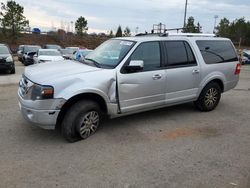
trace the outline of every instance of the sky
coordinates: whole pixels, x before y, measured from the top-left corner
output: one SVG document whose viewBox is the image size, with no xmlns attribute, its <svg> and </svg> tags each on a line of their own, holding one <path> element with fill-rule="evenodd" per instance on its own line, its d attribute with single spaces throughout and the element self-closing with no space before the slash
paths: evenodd
<svg viewBox="0 0 250 188">
<path fill-rule="evenodd" d="M 121 25 L 123 29 L 128 26 L 134 34 L 136 31 L 140 32 L 151 31 L 153 24 L 163 23 L 168 28 L 178 28 L 183 26 L 184 14 L 185 0 L 37 0 L 16 0 L 20 5 L 24 7 L 24 14 L 29 21 L 31 27 L 35 27 L 42 28 L 42 30 L 50 30 L 54 27 L 72 31 L 72 26 L 71 22 L 75 22 L 79 16 L 84 16 L 88 21 L 89 33 L 94 32 L 108 32 L 112 29 L 115 33 L 118 26 Z M 199 22 L 204 33 L 212 33 L 213 31 L 215 21 L 214 16 L 218 14 L 217 24 L 221 18 L 225 17 L 232 21 L 237 18 L 245 17 L 246 20 L 250 20 L 250 0 L 188 0 L 188 4 L 187 17 L 192 16 L 195 18 L 195 23 Z"/>
</svg>

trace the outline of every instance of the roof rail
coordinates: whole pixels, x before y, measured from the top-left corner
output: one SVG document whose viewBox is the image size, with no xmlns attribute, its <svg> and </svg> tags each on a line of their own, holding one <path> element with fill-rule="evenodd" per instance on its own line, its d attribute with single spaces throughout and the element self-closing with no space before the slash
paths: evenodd
<svg viewBox="0 0 250 188">
<path fill-rule="evenodd" d="M 214 34 L 210 34 L 194 33 L 140 33 L 134 36 L 148 36 L 148 37 L 152 36 L 150 37 L 154 36 L 165 37 L 172 36 L 176 36 L 191 37 L 216 37 L 216 35 Z"/>
<path fill-rule="evenodd" d="M 167 33 L 167 36 L 179 36 L 194 37 L 216 37 L 216 35 L 214 34 L 209 34 L 195 33 Z"/>
</svg>

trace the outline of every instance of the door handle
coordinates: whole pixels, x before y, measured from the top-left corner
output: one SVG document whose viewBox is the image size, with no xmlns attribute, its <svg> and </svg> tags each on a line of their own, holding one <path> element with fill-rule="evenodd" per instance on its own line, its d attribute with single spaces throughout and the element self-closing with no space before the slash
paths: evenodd
<svg viewBox="0 0 250 188">
<path fill-rule="evenodd" d="M 152 77 L 154 81 L 155 80 L 158 80 L 162 78 L 162 75 L 161 74 L 157 74 Z"/>
<path fill-rule="evenodd" d="M 199 74 L 200 72 L 200 70 L 196 69 L 194 71 L 193 69 L 193 74 Z"/>
</svg>

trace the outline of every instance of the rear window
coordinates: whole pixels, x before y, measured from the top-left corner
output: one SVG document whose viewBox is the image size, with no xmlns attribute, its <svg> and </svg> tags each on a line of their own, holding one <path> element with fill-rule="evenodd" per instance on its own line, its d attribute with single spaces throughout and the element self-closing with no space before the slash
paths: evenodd
<svg viewBox="0 0 250 188">
<path fill-rule="evenodd" d="M 196 42 L 200 50 L 204 60 L 206 64 L 212 64 L 229 62 L 238 61 L 238 58 L 234 48 L 231 42 L 229 41 L 207 40 L 209 41 L 202 40 L 201 42 L 201 40 Z"/>
</svg>

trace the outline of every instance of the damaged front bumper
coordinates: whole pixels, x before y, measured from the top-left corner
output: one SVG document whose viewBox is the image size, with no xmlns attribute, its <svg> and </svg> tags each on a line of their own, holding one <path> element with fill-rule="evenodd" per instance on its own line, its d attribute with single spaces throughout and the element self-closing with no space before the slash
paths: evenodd
<svg viewBox="0 0 250 188">
<path fill-rule="evenodd" d="M 24 119 L 33 124 L 45 129 L 55 129 L 56 124 L 57 122 L 57 118 L 60 112 L 61 108 L 66 101 L 65 99 L 59 99 L 39 100 L 34 101 L 30 100 L 24 100 L 18 92 L 19 107 L 24 118 Z"/>
</svg>

